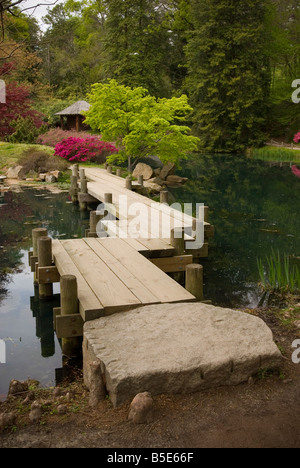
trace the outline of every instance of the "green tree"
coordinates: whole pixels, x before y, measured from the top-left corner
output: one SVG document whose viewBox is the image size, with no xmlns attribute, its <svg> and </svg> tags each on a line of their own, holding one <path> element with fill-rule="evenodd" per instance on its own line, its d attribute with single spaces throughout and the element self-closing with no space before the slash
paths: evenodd
<svg viewBox="0 0 300 468">
<path fill-rule="evenodd" d="M 271 91 L 271 104 L 268 119 L 268 129 L 272 137 L 281 137 L 291 141 L 294 135 L 300 128 L 300 118 L 299 107 L 292 102 L 291 95 L 294 90 L 291 86 L 294 80 L 300 78 L 300 13 L 299 2 L 296 0 L 275 0 L 270 8 L 267 26 L 269 34 L 272 39 L 269 51 L 271 63 L 272 76 Z"/>
<path fill-rule="evenodd" d="M 218 0 L 191 0 L 190 19 L 193 27 L 188 36 L 188 43 L 186 49 L 188 73 L 186 85 L 190 98 L 191 105 L 195 108 L 194 118 L 195 128 L 201 139 L 203 147 L 211 151 L 242 152 L 249 146 L 261 145 L 265 138 L 263 131 L 265 126 L 270 84 L 270 70 L 269 61 L 266 51 L 267 38 L 265 33 L 266 1 L 258 0 L 240 0 L 236 1 Z"/>
<path fill-rule="evenodd" d="M 192 110 L 188 103 L 187 96 L 183 95 L 179 98 L 165 99 L 167 98 L 157 99 L 150 95 L 146 89 L 140 87 L 132 89 L 123 85 L 119 85 L 116 80 L 111 80 L 106 84 L 94 84 L 89 99 L 91 107 L 87 114 L 86 122 L 94 130 L 100 131 L 103 141 L 115 141 L 120 150 L 118 156 L 111 156 L 121 161 L 128 161 L 128 168 L 131 169 L 131 164 L 136 162 L 141 158 L 156 154 L 163 162 L 171 161 L 177 163 L 190 152 L 197 150 L 198 138 L 190 135 L 190 128 L 184 125 L 185 120 Z"/>
<path fill-rule="evenodd" d="M 166 15 L 168 11 L 168 2 L 156 0 L 104 0 L 107 7 L 106 35 L 105 40 L 104 65 L 107 78 L 115 78 L 121 83 L 127 86 L 136 87 L 141 86 L 149 90 L 151 94 L 161 97 L 170 95 L 171 88 L 168 70 L 170 48 L 171 48 L 169 25 Z"/>
</svg>

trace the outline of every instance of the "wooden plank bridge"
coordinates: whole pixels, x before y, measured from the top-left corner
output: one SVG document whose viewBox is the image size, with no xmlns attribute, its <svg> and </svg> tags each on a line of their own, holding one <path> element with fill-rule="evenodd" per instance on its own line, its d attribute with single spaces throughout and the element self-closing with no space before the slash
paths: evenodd
<svg viewBox="0 0 300 468">
<path fill-rule="evenodd" d="M 203 292 L 203 271 L 201 266 L 193 264 L 195 258 L 208 256 L 208 238 L 213 235 L 213 228 L 207 221 L 203 221 L 205 236 L 204 245 L 196 249 L 191 249 L 191 243 L 195 242 L 193 235 L 197 219 L 170 208 L 166 203 L 157 203 L 131 189 L 140 189 L 142 182 L 135 185 L 102 169 L 89 168 L 84 171 L 80 170 L 81 180 L 74 173 L 71 194 L 77 196 L 84 210 L 89 202 L 105 202 L 105 210 L 116 217 L 111 222 L 105 220 L 105 214 L 92 210 L 90 228 L 84 239 L 60 240 L 48 239 L 46 229 L 34 229 L 33 234 L 33 251 L 29 254 L 32 271 L 35 271 L 35 279 L 39 286 L 41 299 L 50 297 L 53 291 L 53 283 L 60 282 L 62 277 L 75 277 L 77 286 L 75 293 L 78 298 L 77 310 L 65 313 L 61 308 L 55 311 L 55 325 L 58 338 L 67 338 L 82 336 L 84 322 L 146 305 L 193 302 L 201 300 Z M 128 236 L 128 228 L 132 227 L 136 213 L 133 209 L 138 204 L 145 209 L 139 219 L 139 236 L 135 238 Z M 187 272 L 186 288 L 182 286 L 166 273 Z M 96 228 L 99 223 L 106 232 L 105 237 L 98 237 Z M 174 232 L 181 228 L 182 236 L 175 239 Z M 153 226 L 155 226 L 155 236 L 153 236 Z"/>
</svg>

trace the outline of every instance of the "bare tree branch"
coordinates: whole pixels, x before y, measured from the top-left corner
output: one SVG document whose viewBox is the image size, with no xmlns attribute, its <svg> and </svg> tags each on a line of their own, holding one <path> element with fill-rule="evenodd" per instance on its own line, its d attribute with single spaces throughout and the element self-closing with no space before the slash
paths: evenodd
<svg viewBox="0 0 300 468">
<path fill-rule="evenodd" d="M 4 14 L 10 15 L 16 17 L 25 12 L 31 12 L 29 16 L 33 16 L 37 8 L 43 6 L 55 6 L 59 0 L 54 0 L 37 2 L 37 4 L 29 7 L 25 5 L 27 0 L 0 0 L 0 45 L 4 43 L 5 39 L 5 29 Z M 6 53 L 4 49 L 1 46 L 0 51 L 5 52 L 1 58 L 0 56 L 0 61 L 4 61 L 10 59 L 15 53 L 19 48 L 23 47 L 27 40 L 24 40 L 10 51 Z"/>
</svg>

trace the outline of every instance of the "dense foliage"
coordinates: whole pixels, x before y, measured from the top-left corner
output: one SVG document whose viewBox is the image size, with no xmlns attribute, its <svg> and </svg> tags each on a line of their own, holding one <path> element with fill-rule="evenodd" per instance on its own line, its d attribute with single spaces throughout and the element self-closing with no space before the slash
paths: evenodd
<svg viewBox="0 0 300 468">
<path fill-rule="evenodd" d="M 29 119 L 35 128 L 39 128 L 43 125 L 42 114 L 32 108 L 32 102 L 30 98 L 30 93 L 26 87 L 15 82 L 7 83 L 6 90 L 6 103 L 0 103 L 0 113 L 1 117 L 0 122 L 0 138 L 10 137 L 16 130 L 15 126 L 18 125 L 18 119 Z"/>
<path fill-rule="evenodd" d="M 112 144 L 101 141 L 98 137 L 78 138 L 73 137 L 69 137 L 56 145 L 55 150 L 55 155 L 56 155 L 71 162 L 80 162 L 93 161 L 99 163 L 104 163 L 108 155 L 118 152 L 117 148 Z"/>
<path fill-rule="evenodd" d="M 49 126 L 59 123 L 55 113 L 80 99 L 85 99 L 94 83 L 103 83 L 112 78 L 125 87 L 146 88 L 151 96 L 168 99 L 186 94 L 195 111 L 190 125 L 200 138 L 205 149 L 217 151 L 242 151 L 249 146 L 257 146 L 271 137 L 286 138 L 289 142 L 300 129 L 300 109 L 291 99 L 293 81 L 300 78 L 300 9 L 298 0 L 241 0 L 234 2 L 223 0 L 67 0 L 50 8 L 44 20 L 46 28 L 41 29 L 31 12 L 21 11 L 27 6 L 25 0 L 20 0 L 15 7 L 2 9 L 0 27 L 0 68 L 10 69 L 9 73 L 2 73 L 10 91 L 10 87 L 26 88 L 27 98 L 34 108 L 44 114 Z M 26 106 L 24 112 L 8 103 L 10 107 L 4 111 L 10 115 L 3 118 L 1 138 L 12 131 L 9 122 L 20 117 L 28 117 L 33 108 Z M 7 0 L 5 6 L 14 3 Z"/>
<path fill-rule="evenodd" d="M 107 141 L 111 140 L 116 141 L 120 151 L 117 159 L 123 162 L 127 160 L 129 171 L 132 162 L 136 162 L 140 159 L 152 155 L 157 155 L 163 163 L 170 161 L 177 163 L 181 159 L 186 157 L 187 153 L 197 150 L 198 139 L 190 134 L 190 128 L 183 124 L 193 108 L 189 107 L 187 96 L 183 95 L 179 98 L 165 99 L 158 99 L 148 94 L 146 89 L 139 87 L 134 89 L 118 84 L 114 79 L 107 84 L 97 84 L 93 86 L 89 99 L 91 108 L 87 115 L 86 122 L 94 130 L 99 130 L 103 139 Z"/>
<path fill-rule="evenodd" d="M 188 64 L 188 71 L 187 88 L 189 89 L 191 102 L 195 109 L 194 121 L 197 132 L 200 136 L 204 147 L 211 151 L 241 152 L 250 146 L 258 146 L 264 142 L 263 128 L 265 128 L 270 82 L 270 70 L 269 61 L 265 48 L 266 41 L 264 26 L 266 14 L 266 2 L 261 0 L 240 0 L 236 2 L 229 2 L 225 0 L 191 0 L 190 16 L 193 26 L 186 49 Z"/>
</svg>

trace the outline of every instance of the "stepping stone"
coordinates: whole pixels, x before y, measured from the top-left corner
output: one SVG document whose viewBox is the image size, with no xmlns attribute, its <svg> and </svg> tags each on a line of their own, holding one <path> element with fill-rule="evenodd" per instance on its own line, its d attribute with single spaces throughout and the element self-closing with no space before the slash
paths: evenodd
<svg viewBox="0 0 300 468">
<path fill-rule="evenodd" d="M 246 381 L 262 369 L 281 367 L 282 356 L 273 340 L 272 332 L 262 320 L 257 317 L 241 312 L 199 303 L 182 303 L 145 306 L 134 310 L 99 319 L 85 324 L 83 349 L 84 353 L 84 373 L 85 383 L 89 388 L 89 363 L 99 359 L 102 363 L 102 371 L 105 376 L 106 386 L 114 406 L 122 405 L 139 393 L 149 392 L 153 395 L 162 394 L 186 394 L 199 391 L 206 388 L 228 385 L 236 385 Z"/>
</svg>

